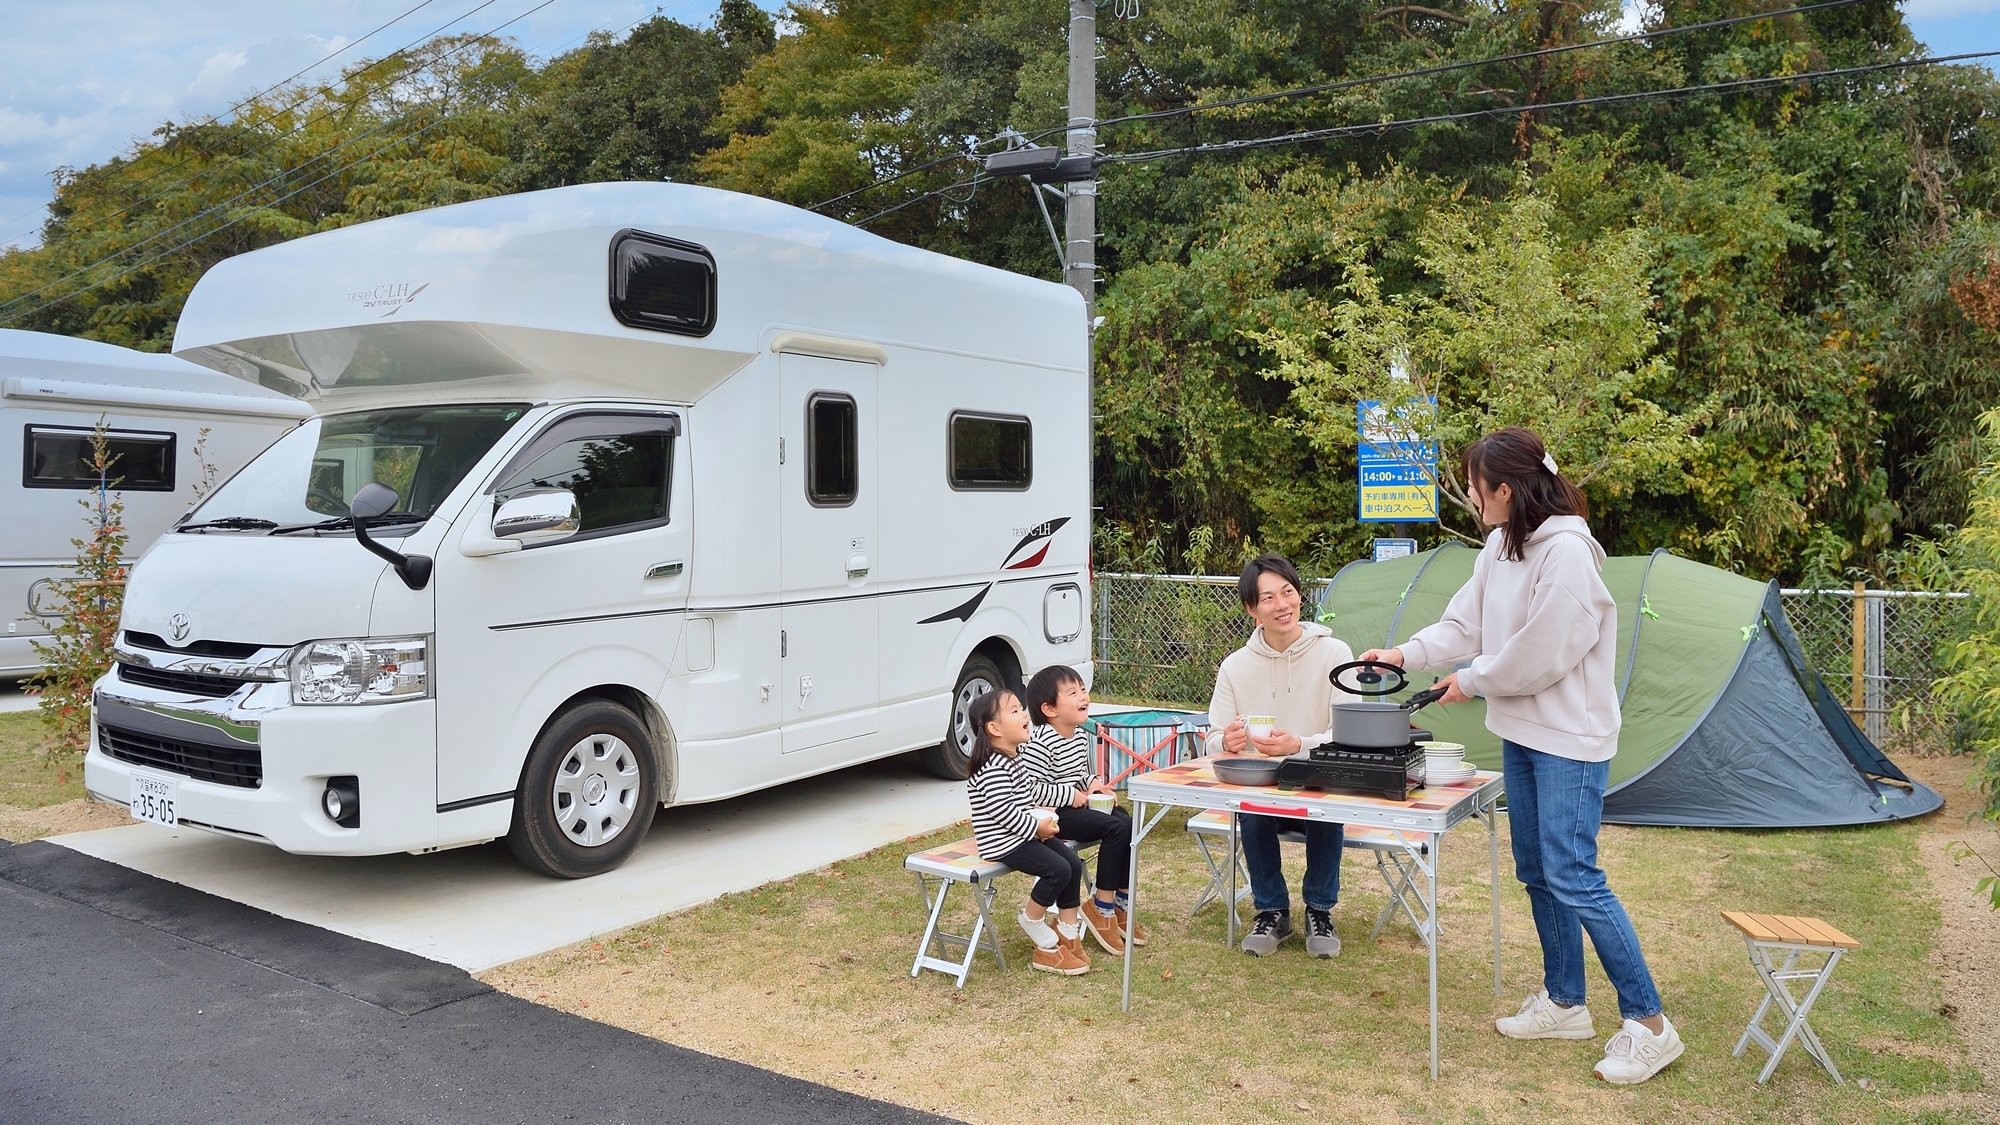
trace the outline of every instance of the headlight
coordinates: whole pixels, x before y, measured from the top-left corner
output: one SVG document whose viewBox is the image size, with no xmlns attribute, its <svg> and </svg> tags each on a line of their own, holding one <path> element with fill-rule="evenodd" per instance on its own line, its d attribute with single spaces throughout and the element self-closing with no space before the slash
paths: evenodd
<svg viewBox="0 0 2000 1125">
<path fill-rule="evenodd" d="M 323 639 L 303 644 L 290 662 L 293 702 L 301 704 L 369 704 L 428 697 L 427 637 Z"/>
</svg>

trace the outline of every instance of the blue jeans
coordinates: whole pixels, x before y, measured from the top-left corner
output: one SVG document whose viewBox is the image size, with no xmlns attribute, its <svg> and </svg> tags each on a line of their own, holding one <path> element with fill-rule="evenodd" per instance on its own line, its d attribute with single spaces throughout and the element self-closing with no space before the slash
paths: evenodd
<svg viewBox="0 0 2000 1125">
<path fill-rule="evenodd" d="M 1344 826 L 1338 824 L 1243 813 L 1238 818 L 1239 837 L 1257 911 L 1289 910 L 1290 900 L 1282 868 L 1278 835 L 1281 828 L 1304 829 L 1307 865 L 1301 890 L 1308 909 L 1332 910 L 1338 899 Z"/>
<path fill-rule="evenodd" d="M 1526 888 L 1543 951 L 1545 987 L 1553 1003 L 1573 1007 L 1586 1002 L 1582 936 L 1586 930 L 1617 996 L 1622 1017 L 1639 1021 L 1661 1013 L 1662 1005 L 1629 918 L 1597 863 L 1597 839 L 1610 762 L 1585 763 L 1541 752 L 1503 739 L 1503 765 L 1516 876 Z"/>
</svg>

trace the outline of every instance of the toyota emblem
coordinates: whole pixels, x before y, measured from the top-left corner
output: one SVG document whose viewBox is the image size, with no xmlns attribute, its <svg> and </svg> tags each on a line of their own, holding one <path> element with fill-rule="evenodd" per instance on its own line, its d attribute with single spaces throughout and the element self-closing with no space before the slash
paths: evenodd
<svg viewBox="0 0 2000 1125">
<path fill-rule="evenodd" d="M 170 617 L 167 622 L 171 640 L 176 643 L 184 641 L 189 634 L 191 627 L 190 620 L 186 614 L 177 612 Z"/>
</svg>

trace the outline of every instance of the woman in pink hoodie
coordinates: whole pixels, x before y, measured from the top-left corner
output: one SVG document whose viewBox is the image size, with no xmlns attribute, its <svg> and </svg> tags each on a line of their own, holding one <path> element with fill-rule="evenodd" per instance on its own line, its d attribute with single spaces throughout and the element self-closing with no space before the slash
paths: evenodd
<svg viewBox="0 0 2000 1125">
<path fill-rule="evenodd" d="M 1558 470 L 1538 434 L 1509 426 L 1470 444 L 1462 459 L 1468 490 L 1489 533 L 1470 581 L 1455 594 L 1441 619 L 1390 650 L 1372 650 L 1361 657 L 1421 669 L 1453 668 L 1442 704 L 1486 698 L 1488 729 L 1501 737 L 1516 877 L 1526 886 L 1544 955 L 1544 988 L 1530 995 L 1517 1013 L 1495 1023 L 1501 1034 L 1520 1039 L 1593 1039 L 1596 1035 L 1585 1000 L 1582 936 L 1586 931 L 1617 994 L 1623 1022 L 1594 1071 L 1600 1079 L 1619 1084 L 1642 1083 L 1679 1056 L 1684 1048 L 1662 1005 L 1630 919 L 1597 863 L 1597 840 L 1610 760 L 1616 752 L 1620 718 L 1615 671 L 1616 605 L 1598 574 L 1605 553 L 1589 532 L 1585 497 Z"/>
</svg>

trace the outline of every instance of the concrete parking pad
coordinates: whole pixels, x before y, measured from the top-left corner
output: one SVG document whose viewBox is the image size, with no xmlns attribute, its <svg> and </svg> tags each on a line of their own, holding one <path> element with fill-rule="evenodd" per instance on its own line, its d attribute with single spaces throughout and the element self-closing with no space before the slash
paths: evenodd
<svg viewBox="0 0 2000 1125">
<path fill-rule="evenodd" d="M 721 802 L 664 810 L 632 860 L 617 870 L 588 880 L 561 881 L 530 874 L 499 843 L 424 856 L 402 855 L 356 858 L 294 856 L 264 844 L 145 824 L 53 837 L 48 842 L 280 916 L 478 972 L 806 871 L 963 820 L 969 815 L 963 784 L 935 781 L 908 759 L 891 759 Z"/>
</svg>

